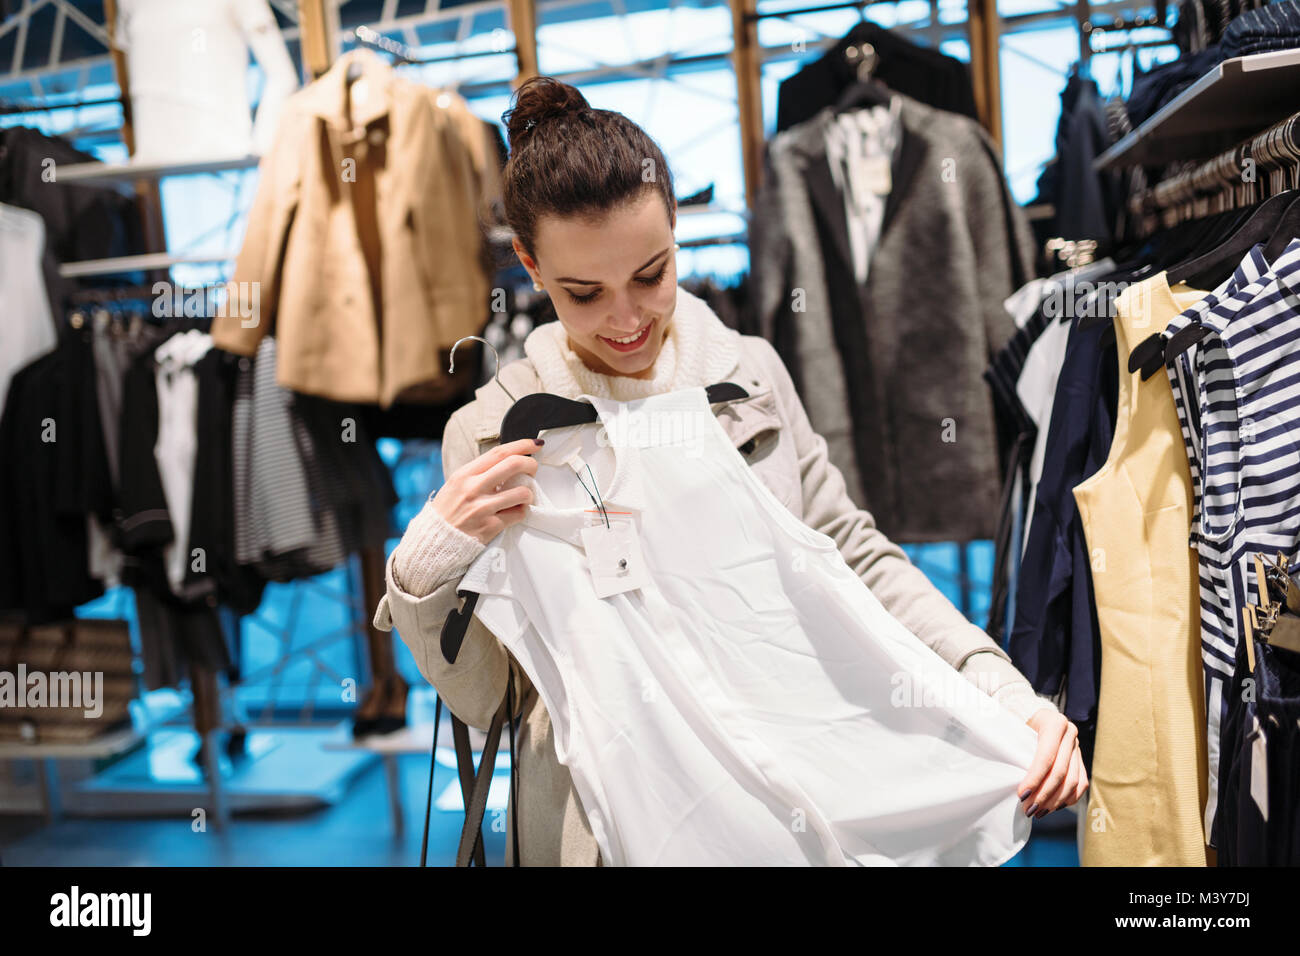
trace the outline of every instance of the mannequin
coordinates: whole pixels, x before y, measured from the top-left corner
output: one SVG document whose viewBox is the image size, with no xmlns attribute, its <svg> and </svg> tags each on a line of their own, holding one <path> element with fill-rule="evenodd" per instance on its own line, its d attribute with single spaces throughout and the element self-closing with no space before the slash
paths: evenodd
<svg viewBox="0 0 1300 956">
<path fill-rule="evenodd" d="M 114 42 L 127 53 L 137 162 L 179 162 L 263 154 L 269 149 L 282 102 L 297 86 L 297 79 L 286 47 L 266 0 L 120 0 Z M 248 70 L 250 48 L 266 76 L 255 123 L 250 117 Z"/>
</svg>

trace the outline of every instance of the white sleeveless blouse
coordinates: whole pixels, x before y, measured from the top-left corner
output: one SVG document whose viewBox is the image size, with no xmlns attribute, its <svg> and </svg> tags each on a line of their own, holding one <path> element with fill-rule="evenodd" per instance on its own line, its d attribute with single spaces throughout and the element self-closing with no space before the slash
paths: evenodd
<svg viewBox="0 0 1300 956">
<path fill-rule="evenodd" d="M 756 477 L 716 420 L 702 385 L 623 403 L 588 394 L 601 423 L 545 431 L 536 477 L 523 476 L 536 495 L 526 519 L 500 534 L 465 574 L 460 588 L 481 593 L 475 613 L 528 673 L 551 717 L 558 760 L 568 768 L 606 865 L 999 865 L 1019 851 L 1031 831 L 1015 792 L 1035 753 L 1035 731 L 971 683 L 891 616 L 841 556 L 833 540 L 802 523 Z M 599 599 L 581 531 L 606 522 L 582 486 L 597 490 L 611 522 L 630 521 L 639 539 L 639 554 L 614 551 L 645 579 L 642 587 Z"/>
</svg>

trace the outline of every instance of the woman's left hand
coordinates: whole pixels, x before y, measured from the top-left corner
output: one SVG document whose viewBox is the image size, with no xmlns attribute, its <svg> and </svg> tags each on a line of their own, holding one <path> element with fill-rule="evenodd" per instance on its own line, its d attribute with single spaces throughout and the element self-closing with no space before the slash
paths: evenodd
<svg viewBox="0 0 1300 956">
<path fill-rule="evenodd" d="M 1040 818 L 1051 812 L 1077 802 L 1088 788 L 1088 779 L 1079 748 L 1077 727 L 1063 715 L 1049 708 L 1039 709 L 1026 723 L 1037 732 L 1037 751 L 1029 769 L 1017 791 L 1025 808 L 1026 815 Z"/>
</svg>

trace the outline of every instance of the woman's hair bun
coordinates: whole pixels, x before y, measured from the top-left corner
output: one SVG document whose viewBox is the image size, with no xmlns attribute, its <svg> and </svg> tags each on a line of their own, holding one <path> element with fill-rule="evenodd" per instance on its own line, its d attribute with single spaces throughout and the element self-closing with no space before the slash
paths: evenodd
<svg viewBox="0 0 1300 956">
<path fill-rule="evenodd" d="M 548 76 L 533 76 L 515 90 L 512 107 L 503 114 L 503 120 L 507 128 L 510 148 L 512 152 L 529 137 L 538 125 L 549 119 L 571 113 L 590 110 L 589 102 L 575 87 Z"/>
</svg>

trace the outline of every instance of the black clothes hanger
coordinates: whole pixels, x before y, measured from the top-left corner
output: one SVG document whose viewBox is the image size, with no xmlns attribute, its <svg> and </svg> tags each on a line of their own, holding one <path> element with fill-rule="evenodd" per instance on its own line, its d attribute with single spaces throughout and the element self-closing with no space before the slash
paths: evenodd
<svg viewBox="0 0 1300 956">
<path fill-rule="evenodd" d="M 1215 288 L 1228 277 L 1244 255 L 1255 245 L 1271 238 L 1288 213 L 1294 206 L 1296 219 L 1300 222 L 1300 205 L 1297 201 L 1298 193 L 1293 190 L 1269 198 L 1255 208 L 1248 220 L 1225 241 L 1205 254 L 1175 266 L 1167 272 L 1170 286 L 1185 282 L 1196 288 Z"/>
<path fill-rule="evenodd" d="M 1233 220 L 1231 212 L 1221 215 L 1201 238 L 1217 237 L 1213 250 L 1178 266 L 1170 278 L 1175 281 L 1222 279 L 1224 271 L 1267 234 L 1270 238 L 1266 249 L 1276 255 L 1300 227 L 1300 208 L 1293 212 L 1296 187 L 1300 185 L 1300 114 L 1295 114 L 1241 144 L 1191 168 L 1174 174 L 1151 190 L 1161 207 L 1176 209 L 1211 193 L 1217 184 L 1220 198 L 1228 199 L 1230 205 L 1251 204 Z M 1143 341 L 1130 355 L 1129 371 L 1143 370 L 1144 379 L 1158 370 L 1157 356 L 1166 363 L 1205 334 L 1194 326 L 1175 335 L 1176 342 L 1168 342 L 1161 332 Z M 1246 157 L 1257 163 L 1260 171 L 1249 183 L 1240 182 L 1240 171 Z M 1263 199 L 1266 193 L 1276 193 L 1270 199 Z"/>
<path fill-rule="evenodd" d="M 1244 254 L 1260 242 L 1268 242 L 1264 255 L 1271 262 L 1300 231 L 1300 194 L 1293 190 L 1270 198 L 1255 208 L 1246 221 L 1228 240 L 1210 252 L 1172 270 L 1169 275 L 1170 285 L 1195 279 L 1192 284 L 1202 289 L 1217 286 L 1227 277 L 1223 273 L 1225 267 L 1234 268 Z M 1168 338 L 1162 333 L 1155 333 L 1137 347 L 1130 356 L 1130 371 L 1142 370 L 1144 380 L 1206 337 L 1211 330 L 1199 322 L 1190 325 Z"/>
<path fill-rule="evenodd" d="M 892 93 L 887 86 L 875 79 L 867 78 L 856 81 L 844 90 L 835 105 L 835 113 L 838 114 L 857 109 L 869 108 L 877 106 L 888 106 L 892 100 Z"/>
<path fill-rule="evenodd" d="M 1282 254 L 1291 241 L 1300 236 L 1300 192 L 1293 191 L 1288 194 L 1298 198 L 1288 207 L 1275 227 L 1272 235 L 1268 240 L 1263 253 L 1266 260 L 1271 263 Z"/>
<path fill-rule="evenodd" d="M 846 47 L 843 54 L 847 63 L 855 68 L 857 78 L 843 89 L 835 104 L 835 113 L 842 113 L 850 110 L 891 104 L 893 97 L 892 91 L 882 82 L 874 78 L 874 72 L 880 61 L 880 56 L 872 42 L 864 41 Z"/>
<path fill-rule="evenodd" d="M 1265 261 L 1272 262 L 1300 231 L 1300 197 L 1293 191 L 1270 198 L 1258 209 L 1261 213 L 1277 200 L 1283 201 L 1273 206 L 1274 210 L 1285 205 L 1285 209 L 1268 228 L 1251 229 L 1255 224 L 1253 218 L 1241 232 L 1250 232 L 1249 238 L 1253 240 L 1243 247 L 1234 259 L 1234 263 L 1259 241 L 1268 241 L 1263 253 Z M 1164 361 L 1166 365 L 1172 364 L 1173 360 L 1206 337 L 1211 330 L 1198 321 L 1175 333 L 1164 346 Z M 1234 248 L 1237 244 L 1235 238 L 1231 244 Z M 1222 277 L 1212 284 L 1221 282 Z"/>
<path fill-rule="evenodd" d="M 1153 267 L 1150 271 L 1161 269 L 1174 270 L 1168 278 L 1171 285 L 1186 279 L 1176 279 L 1175 275 L 1187 271 L 1181 267 L 1186 263 L 1193 266 L 1199 257 L 1196 250 L 1211 246 L 1221 248 L 1250 224 L 1254 215 L 1264 210 L 1262 206 L 1241 210 L 1230 210 L 1205 219 L 1188 221 L 1162 233 L 1155 242 L 1147 244 L 1143 250 Z M 1142 370 L 1143 381 L 1149 378 L 1164 365 L 1166 338 L 1163 332 L 1155 332 L 1138 344 L 1130 353 L 1128 368 L 1130 373 Z M 1212 252 L 1204 255 L 1207 261 Z M 1197 257 L 1189 261 L 1189 256 Z"/>
<path fill-rule="evenodd" d="M 577 401 L 549 393 L 533 393 L 522 397 L 514 403 L 503 418 L 500 431 L 500 442 L 506 443 L 523 438 L 535 437 L 543 430 L 597 422 L 596 408 L 590 403 Z M 710 405 L 748 397 L 748 392 L 742 387 L 730 382 L 722 382 L 705 387 Z"/>
</svg>

